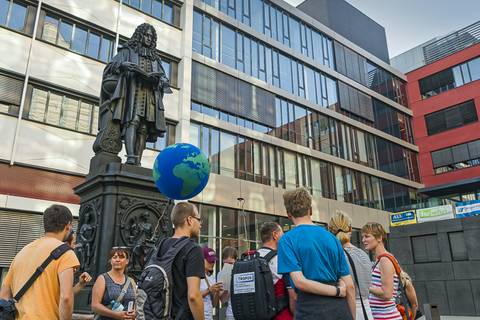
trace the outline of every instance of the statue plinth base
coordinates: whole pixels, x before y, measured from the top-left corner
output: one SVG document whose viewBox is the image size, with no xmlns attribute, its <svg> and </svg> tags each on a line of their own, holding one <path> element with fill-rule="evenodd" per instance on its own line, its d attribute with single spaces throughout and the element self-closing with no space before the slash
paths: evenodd
<svg viewBox="0 0 480 320">
<path fill-rule="evenodd" d="M 115 246 L 124 246 L 129 248 L 130 258 L 129 275 L 137 276 L 141 272 L 143 259 L 140 243 L 144 243 L 146 239 L 154 240 L 164 236 L 170 236 L 172 231 L 170 216 L 171 207 L 167 199 L 158 191 L 153 182 L 152 170 L 144 168 L 114 162 L 100 166 L 92 167 L 86 181 L 73 190 L 80 198 L 79 226 L 77 232 L 77 240 L 78 246 L 76 251 L 81 263 L 80 272 L 86 271 L 93 277 L 93 281 L 75 297 L 75 312 L 82 313 L 91 313 L 91 288 L 96 277 L 110 269 L 109 256 L 111 248 Z M 102 156 L 97 159 L 93 158 L 91 164 L 99 164 L 108 158 Z"/>
</svg>

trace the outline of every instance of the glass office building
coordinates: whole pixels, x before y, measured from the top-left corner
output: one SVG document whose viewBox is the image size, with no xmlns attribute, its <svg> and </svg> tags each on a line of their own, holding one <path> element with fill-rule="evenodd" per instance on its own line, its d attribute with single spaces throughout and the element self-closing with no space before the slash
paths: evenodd
<svg viewBox="0 0 480 320">
<path fill-rule="evenodd" d="M 66 204 L 77 214 L 79 201 L 71 189 L 83 181 L 88 169 L 97 127 L 100 83 L 103 69 L 115 53 L 117 44 L 122 44 L 140 23 L 147 22 L 154 26 L 158 35 L 157 46 L 175 93 L 164 97 L 168 129 L 167 136 L 147 146 L 142 165 L 151 168 L 156 155 L 167 145 L 177 142 L 189 142 L 200 147 L 210 160 L 212 172 L 207 188 L 192 201 L 198 204 L 204 219 L 201 241 L 219 249 L 229 244 L 243 249 L 257 245 L 259 227 L 264 221 L 275 220 L 287 230 L 291 227 L 284 210 L 282 195 L 285 190 L 305 186 L 314 198 L 313 220 L 324 224 L 332 213 L 340 209 L 351 215 L 355 229 L 374 219 L 388 225 L 388 211 L 400 211 L 416 203 L 416 191 L 420 186 L 417 162 L 418 148 L 413 144 L 411 118 L 405 92 L 405 76 L 376 56 L 298 9 L 280 0 L 101 0 L 64 1 L 0 0 L 0 117 L 0 149 L 0 242 L 13 244 L 0 248 L 0 267 L 7 267 L 16 250 L 42 232 L 37 215 L 53 202 Z"/>
</svg>

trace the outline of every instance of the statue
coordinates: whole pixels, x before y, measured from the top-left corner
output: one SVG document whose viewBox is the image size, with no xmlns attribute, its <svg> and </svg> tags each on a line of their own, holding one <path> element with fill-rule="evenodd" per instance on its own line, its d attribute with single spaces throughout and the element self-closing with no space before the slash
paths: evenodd
<svg viewBox="0 0 480 320">
<path fill-rule="evenodd" d="M 88 211 L 84 213 L 83 219 L 84 220 L 82 224 L 78 233 L 78 241 L 76 251 L 78 257 L 81 263 L 82 270 L 86 270 L 90 267 L 91 260 L 93 253 L 93 248 L 92 248 L 95 237 L 96 232 L 95 218 L 93 217 L 94 213 L 92 211 Z"/>
<path fill-rule="evenodd" d="M 144 23 L 137 27 L 131 38 L 121 47 L 108 65 L 104 69 L 100 99 L 99 132 L 93 147 L 96 154 L 105 152 L 116 156 L 121 149 L 123 139 L 127 155 L 127 164 L 140 166 L 142 155 L 147 142 L 156 142 L 158 137 L 163 137 L 166 131 L 166 126 L 164 114 L 163 97 L 164 93 L 172 93 L 169 82 L 161 63 L 161 59 L 156 49 L 157 36 L 154 28 L 150 24 Z"/>
</svg>

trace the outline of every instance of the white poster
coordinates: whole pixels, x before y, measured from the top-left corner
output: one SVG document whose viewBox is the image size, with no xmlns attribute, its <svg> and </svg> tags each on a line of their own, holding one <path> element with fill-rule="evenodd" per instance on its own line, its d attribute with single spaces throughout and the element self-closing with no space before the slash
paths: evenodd
<svg viewBox="0 0 480 320">
<path fill-rule="evenodd" d="M 417 220 L 419 223 L 422 222 L 442 220 L 449 219 L 453 219 L 454 217 L 453 205 L 444 205 L 443 206 L 439 206 L 422 209 L 417 209 L 416 212 L 417 216 Z"/>
<path fill-rule="evenodd" d="M 253 272 L 249 272 L 245 273 L 235 274 L 233 280 L 234 278 L 234 294 L 255 293 L 255 273 Z"/>
</svg>

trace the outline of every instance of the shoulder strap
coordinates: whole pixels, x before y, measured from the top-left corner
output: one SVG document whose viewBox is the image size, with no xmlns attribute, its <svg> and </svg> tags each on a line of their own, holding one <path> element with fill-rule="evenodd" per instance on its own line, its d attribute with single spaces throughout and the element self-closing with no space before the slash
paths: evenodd
<svg viewBox="0 0 480 320">
<path fill-rule="evenodd" d="M 349 261 L 351 267 L 354 274 L 354 279 L 357 286 L 361 304 L 363 313 L 365 319 L 369 319 L 368 315 L 365 308 L 359 284 L 358 277 L 356 270 L 355 264 L 351 256 L 348 252 L 348 251 L 344 249 L 344 251 Z"/>
<path fill-rule="evenodd" d="M 264 247 L 260 248 L 262 249 L 266 249 L 270 250 L 270 252 L 264 256 L 264 259 L 269 263 L 277 254 L 278 253 L 277 250 L 274 250 L 270 248 Z"/>
<path fill-rule="evenodd" d="M 407 320 L 411 320 L 409 312 L 409 307 L 408 300 L 406 296 L 406 291 L 404 286 L 401 280 L 401 270 L 400 266 L 398 262 L 394 256 L 388 253 L 382 253 L 384 254 L 380 254 L 377 258 L 377 263 L 379 262 L 381 258 L 385 257 L 389 259 L 392 263 L 394 267 L 396 273 L 398 277 L 398 286 L 402 295 L 402 303 L 405 309 L 405 315 L 407 319 Z"/>
<path fill-rule="evenodd" d="M 126 275 L 126 280 L 124 285 L 119 296 L 117 297 L 116 302 L 119 303 L 123 300 L 124 297 L 128 290 L 129 285 L 132 285 L 132 289 L 134 289 L 134 280 L 131 278 L 127 276 Z"/>
<path fill-rule="evenodd" d="M 394 267 L 396 274 L 400 279 L 401 269 L 399 265 L 397 260 L 396 260 L 394 256 L 388 253 L 382 253 L 384 254 L 380 254 L 377 258 L 377 263 L 379 262 L 381 258 L 385 257 L 389 259 L 392 263 Z"/>
<path fill-rule="evenodd" d="M 42 273 L 49 264 L 54 260 L 58 260 L 63 254 L 69 250 L 72 250 L 70 246 L 66 243 L 63 243 L 52 251 L 42 264 L 37 268 L 33 274 L 27 281 L 14 297 L 14 301 L 18 302 L 25 293 Z"/>
</svg>

